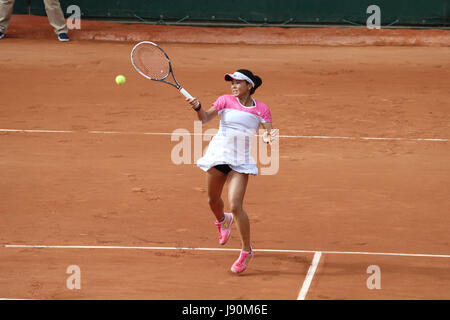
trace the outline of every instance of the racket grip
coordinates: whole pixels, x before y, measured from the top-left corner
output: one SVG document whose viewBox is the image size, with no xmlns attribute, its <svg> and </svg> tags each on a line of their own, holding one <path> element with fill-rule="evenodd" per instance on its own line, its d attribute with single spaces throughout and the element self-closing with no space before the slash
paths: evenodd
<svg viewBox="0 0 450 320">
<path fill-rule="evenodd" d="M 183 94 L 186 98 L 190 99 L 194 99 L 193 98 L 184 88 L 180 88 L 179 90 L 181 94 Z"/>
</svg>

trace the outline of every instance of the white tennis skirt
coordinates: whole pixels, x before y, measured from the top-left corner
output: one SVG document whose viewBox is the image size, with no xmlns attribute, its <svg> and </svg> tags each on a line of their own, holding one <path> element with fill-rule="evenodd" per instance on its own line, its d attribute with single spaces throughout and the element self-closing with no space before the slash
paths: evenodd
<svg viewBox="0 0 450 320">
<path fill-rule="evenodd" d="M 241 144 L 235 142 L 226 137 L 215 135 L 211 141 L 203 157 L 197 160 L 197 166 L 206 172 L 211 168 L 217 165 L 224 164 L 228 164 L 232 170 L 242 173 L 256 175 L 258 174 L 258 169 L 255 161 L 250 154 L 250 144 L 245 144 L 245 142 Z"/>
</svg>

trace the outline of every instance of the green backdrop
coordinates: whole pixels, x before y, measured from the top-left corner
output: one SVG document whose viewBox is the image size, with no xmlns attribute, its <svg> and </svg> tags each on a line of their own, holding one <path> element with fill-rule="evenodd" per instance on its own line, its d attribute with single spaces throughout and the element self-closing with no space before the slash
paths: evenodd
<svg viewBox="0 0 450 320">
<path fill-rule="evenodd" d="M 287 26 L 295 24 L 346 24 L 365 25 L 368 15 L 365 11 L 369 5 L 378 5 L 381 9 L 381 17 L 382 25 L 415 25 L 450 26 L 450 0 L 256 0 L 156 0 L 61 0 L 62 8 L 67 16 L 66 10 L 69 5 L 78 5 L 81 9 L 83 18 L 102 19 L 111 20 L 115 19 L 143 21 L 154 23 L 172 22 L 197 23 L 219 23 L 286 24 Z M 29 13 L 39 15 L 45 15 L 43 0 L 17 0 L 15 6 L 15 13 Z"/>
</svg>

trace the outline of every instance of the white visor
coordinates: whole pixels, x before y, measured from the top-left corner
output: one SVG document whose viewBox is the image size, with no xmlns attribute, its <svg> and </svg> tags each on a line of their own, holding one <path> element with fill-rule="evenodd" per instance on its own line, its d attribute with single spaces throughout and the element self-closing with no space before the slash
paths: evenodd
<svg viewBox="0 0 450 320">
<path fill-rule="evenodd" d="M 225 74 L 225 80 L 227 81 L 231 81 L 231 79 L 238 80 L 244 80 L 252 84 L 252 87 L 255 87 L 255 85 L 253 81 L 247 76 L 246 75 L 239 72 L 235 72 L 232 74 Z"/>
</svg>

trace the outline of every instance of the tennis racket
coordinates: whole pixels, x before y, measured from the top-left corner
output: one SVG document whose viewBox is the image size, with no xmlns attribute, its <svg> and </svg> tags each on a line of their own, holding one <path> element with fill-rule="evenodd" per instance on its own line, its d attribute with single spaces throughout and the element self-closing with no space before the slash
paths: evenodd
<svg viewBox="0 0 450 320">
<path fill-rule="evenodd" d="M 144 41 L 135 45 L 131 53 L 131 62 L 138 73 L 148 79 L 165 83 L 174 87 L 187 98 L 192 99 L 193 97 L 179 84 L 174 75 L 171 63 L 169 58 L 165 51 L 155 43 L 148 41 Z M 167 81 L 169 77 L 171 75 L 174 82 Z"/>
</svg>

